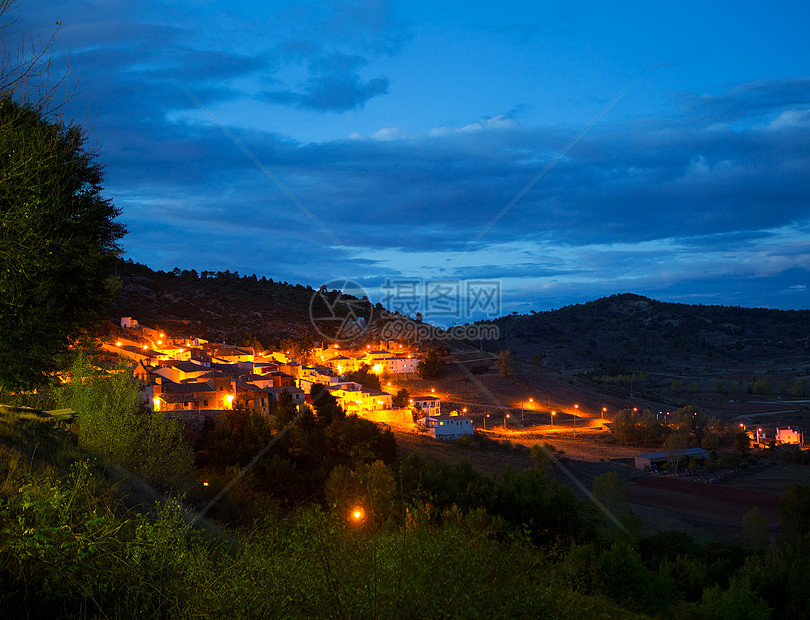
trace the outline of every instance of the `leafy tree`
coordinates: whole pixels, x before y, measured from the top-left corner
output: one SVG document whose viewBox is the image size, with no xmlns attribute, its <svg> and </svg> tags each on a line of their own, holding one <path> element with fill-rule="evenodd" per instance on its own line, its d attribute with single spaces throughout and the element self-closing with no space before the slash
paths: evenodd
<svg viewBox="0 0 810 620">
<path fill-rule="evenodd" d="M 679 393 L 683 391 L 683 384 L 681 380 L 676 378 L 672 381 L 670 389 L 673 393 Z"/>
<path fill-rule="evenodd" d="M 345 417 L 345 413 L 339 405 L 336 397 L 329 392 L 325 385 L 318 384 L 313 384 L 310 391 L 311 402 L 316 412 L 318 422 L 325 426 L 327 426 L 336 419 Z"/>
<path fill-rule="evenodd" d="M 417 372 L 422 379 L 436 378 L 441 374 L 443 363 L 439 354 L 435 351 L 429 351 L 417 365 Z"/>
<path fill-rule="evenodd" d="M 407 408 L 409 401 L 409 394 L 406 388 L 401 388 L 397 393 L 392 400 L 392 405 L 396 408 Z"/>
<path fill-rule="evenodd" d="M 680 432 L 690 435 L 695 439 L 695 443 L 699 445 L 705 434 L 708 421 L 705 412 L 699 407 L 690 405 L 676 410 L 671 415 L 671 425 Z"/>
<path fill-rule="evenodd" d="M 593 493 L 595 497 L 602 505 L 607 512 L 599 512 L 603 518 L 603 522 L 609 536 L 612 537 L 626 532 L 635 537 L 641 529 L 642 521 L 634 515 L 626 498 L 626 485 L 616 472 L 612 471 L 600 475 L 595 478 L 593 484 Z M 625 530 L 619 529 L 614 519 L 619 521 Z"/>
<path fill-rule="evenodd" d="M 772 390 L 770 380 L 767 378 L 761 378 L 756 381 L 752 381 L 749 387 L 749 393 L 757 395 L 769 395 Z"/>
<path fill-rule="evenodd" d="M 805 396 L 806 392 L 805 381 L 803 380 L 796 380 L 793 385 L 791 389 L 791 395 L 795 397 L 800 397 Z"/>
<path fill-rule="evenodd" d="M 374 373 L 368 364 L 364 364 L 357 370 L 346 374 L 345 376 L 348 381 L 352 381 L 358 383 L 364 387 L 370 389 L 381 390 L 380 377 Z"/>
<path fill-rule="evenodd" d="M 501 377 L 506 378 L 513 370 L 513 361 L 511 355 L 511 351 L 507 350 L 498 351 L 498 356 L 495 364 L 499 369 Z"/>
<path fill-rule="evenodd" d="M 65 367 L 68 350 L 76 338 L 95 329 L 104 318 L 107 304 L 116 290 L 116 281 L 111 276 L 112 265 L 120 252 L 117 242 L 126 232 L 125 227 L 114 220 L 121 212 L 102 193 L 102 166 L 86 147 L 87 135 L 80 126 L 47 119 L 41 108 L 13 98 L 6 93 L 0 95 L 0 281 L 0 389 L 30 389 L 44 382 L 48 374 Z"/>
<path fill-rule="evenodd" d="M 311 337 L 302 337 L 297 339 L 291 338 L 283 338 L 280 343 L 281 350 L 302 364 L 306 364 L 310 362 L 314 345 Z"/>
<path fill-rule="evenodd" d="M 777 512 L 782 528 L 782 535 L 786 542 L 790 544 L 804 543 L 806 547 L 810 540 L 810 486 L 803 486 L 796 484 L 791 484 L 779 502 Z"/>
<path fill-rule="evenodd" d="M 736 432 L 734 437 L 735 439 L 735 445 L 736 449 L 739 454 L 744 456 L 750 451 L 751 443 L 751 439 L 749 435 L 744 431 L 740 430 L 741 431 Z"/>
<path fill-rule="evenodd" d="M 767 520 L 762 514 L 759 507 L 755 506 L 743 515 L 742 522 L 745 535 L 754 551 L 763 552 L 767 544 L 768 526 Z"/>
<path fill-rule="evenodd" d="M 667 437 L 664 444 L 669 456 L 670 463 L 672 463 L 675 468 L 677 468 L 683 451 L 689 448 L 692 440 L 687 433 L 675 432 Z"/>
<path fill-rule="evenodd" d="M 60 406 L 71 408 L 79 414 L 79 444 L 82 448 L 130 469 L 149 482 L 163 488 L 183 490 L 192 478 L 193 457 L 191 447 L 185 440 L 180 423 L 161 414 L 154 414 L 141 407 L 140 384 L 123 368 L 112 374 L 103 373 L 94 369 L 85 357 L 79 355 L 72 368 L 72 381 L 57 390 L 56 399 Z"/>
<path fill-rule="evenodd" d="M 367 464 L 362 464 L 353 470 L 343 465 L 336 466 L 332 471 L 325 485 L 325 496 L 328 505 L 343 517 L 358 508 L 368 516 L 383 521 L 393 513 L 396 485 L 390 469 L 380 460 Z"/>
</svg>

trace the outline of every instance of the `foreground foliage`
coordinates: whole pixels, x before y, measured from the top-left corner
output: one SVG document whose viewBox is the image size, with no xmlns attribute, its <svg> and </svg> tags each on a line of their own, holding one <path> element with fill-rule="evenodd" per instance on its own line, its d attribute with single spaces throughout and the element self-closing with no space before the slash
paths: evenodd
<svg viewBox="0 0 810 620">
<path fill-rule="evenodd" d="M 9 92 L 0 93 L 0 267 L 0 363 L 0 390 L 27 390 L 45 384 L 48 375 L 64 367 L 64 360 L 73 341 L 88 331 L 93 331 L 104 318 L 106 306 L 117 288 L 110 271 L 121 248 L 116 244 L 125 232 L 124 226 L 114 220 L 120 212 L 102 193 L 102 167 L 86 146 L 87 135 L 81 127 L 48 119 L 40 107 L 13 99 Z"/>
<path fill-rule="evenodd" d="M 664 533 L 641 539 L 623 535 L 545 473 L 549 462 L 538 458 L 534 468 L 489 479 L 463 461 L 453 466 L 412 456 L 389 465 L 369 453 L 348 455 L 335 443 L 319 495 L 295 508 L 255 510 L 249 524 L 225 532 L 198 528 L 206 521 L 178 499 L 141 503 L 120 497 L 121 487 L 110 485 L 105 459 L 85 457 L 45 422 L 0 415 L 0 608 L 11 617 L 135 616 L 140 617 L 326 617 L 359 618 L 478 617 L 729 618 L 807 617 L 810 605 L 803 578 L 810 570 L 810 504 L 807 487 L 793 487 L 780 504 L 785 539 L 757 553 L 715 544 L 702 547 L 685 534 Z M 320 433 L 316 418 L 308 432 L 304 430 L 271 459 L 278 471 L 284 461 L 304 475 L 309 458 L 299 449 Z M 594 483 L 595 494 L 632 530 L 620 480 L 607 476 Z M 98 407 L 129 400 L 123 388 L 96 402 Z M 266 493 L 256 486 L 249 501 L 259 507 Z M 324 461 L 312 465 L 322 479 Z"/>
</svg>

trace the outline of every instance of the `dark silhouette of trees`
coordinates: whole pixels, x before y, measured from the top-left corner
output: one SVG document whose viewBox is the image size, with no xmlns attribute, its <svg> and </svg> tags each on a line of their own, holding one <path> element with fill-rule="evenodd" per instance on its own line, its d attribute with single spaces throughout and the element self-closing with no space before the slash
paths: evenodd
<svg viewBox="0 0 810 620">
<path fill-rule="evenodd" d="M 23 101 L 16 101 L 7 94 L 0 97 L 0 234 L 0 357 L 0 389 L 30 389 L 43 383 L 50 373 L 65 367 L 68 349 L 76 339 L 95 329 L 105 316 L 106 308 L 116 289 L 116 281 L 111 275 L 112 267 L 121 250 L 118 243 L 127 230 L 114 219 L 121 213 L 102 193 L 102 166 L 86 147 L 87 136 L 81 127 L 47 119 L 42 109 Z"/>
<path fill-rule="evenodd" d="M 422 379 L 436 378 L 441 374 L 443 363 L 438 353 L 434 351 L 428 351 L 422 360 L 417 365 L 417 372 Z"/>
<path fill-rule="evenodd" d="M 346 374 L 345 376 L 348 381 L 352 381 L 358 383 L 364 387 L 370 389 L 381 390 L 380 377 L 372 371 L 371 367 L 364 363 L 358 370 Z"/>
</svg>

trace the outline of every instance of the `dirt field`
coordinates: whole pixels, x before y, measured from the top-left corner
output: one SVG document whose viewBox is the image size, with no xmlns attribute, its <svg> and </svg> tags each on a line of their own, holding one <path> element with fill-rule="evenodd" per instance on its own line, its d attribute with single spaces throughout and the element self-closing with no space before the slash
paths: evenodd
<svg viewBox="0 0 810 620">
<path fill-rule="evenodd" d="M 649 449 L 618 445 L 605 425 L 619 409 L 634 406 L 653 409 L 681 406 L 674 403 L 660 404 L 637 397 L 630 400 L 625 390 L 597 386 L 572 375 L 522 364 L 506 379 L 494 372 L 486 353 L 471 351 L 453 356 L 456 362 L 447 364 L 442 379 L 398 381 L 394 387 L 407 389 L 411 395 L 431 394 L 441 397 L 443 414 L 454 410 L 472 417 L 476 428 L 485 432 L 488 437 L 528 448 L 536 444 L 550 444 L 563 455 L 554 474 L 586 498 L 596 476 L 613 470 L 627 483 L 627 497 L 635 513 L 645 522 L 644 534 L 670 530 L 685 531 L 699 540 L 722 540 L 745 544 L 742 516 L 756 505 L 767 520 L 770 534 L 777 535 L 779 524 L 776 514 L 779 499 L 791 483 L 810 484 L 810 467 L 770 464 L 736 473 L 719 482 L 707 483 L 693 479 L 650 475 L 634 469 L 632 457 Z M 408 424 L 394 428 L 402 454 L 416 453 L 453 462 L 466 458 L 479 472 L 499 476 L 508 465 L 517 470 L 533 465 L 526 451 L 493 450 L 489 451 L 467 449 L 414 434 Z M 747 422 L 799 423 L 809 414 L 797 411 L 801 404 L 794 402 L 776 403 L 774 399 L 735 394 L 732 400 L 714 393 L 696 399 L 709 413 L 730 419 L 740 416 L 753 416 Z M 479 368 L 473 373 L 462 370 Z"/>
<path fill-rule="evenodd" d="M 570 485 L 584 498 L 598 475 L 611 471 L 617 472 L 627 484 L 627 498 L 635 514 L 644 521 L 644 534 L 670 530 L 685 531 L 700 541 L 721 540 L 734 543 L 746 544 L 742 521 L 743 515 L 756 505 L 767 520 L 770 535 L 775 536 L 779 530 L 777 511 L 779 499 L 790 484 L 810 484 L 810 468 L 782 463 L 762 465 L 754 469 L 738 472 L 719 482 L 709 483 L 696 479 L 646 474 L 633 467 L 632 456 L 644 450 L 620 445 L 613 441 L 609 433 L 593 428 L 578 431 L 575 439 L 570 429 L 551 432 L 549 428 L 525 430 L 491 429 L 486 432 L 489 437 L 528 447 L 548 443 L 563 451 L 559 466 L 552 475 Z M 526 452 L 505 450 L 485 451 L 462 448 L 450 442 L 441 442 L 416 434 L 405 425 L 393 428 L 402 454 L 417 453 L 427 458 L 440 458 L 452 463 L 465 458 L 479 471 L 488 475 L 500 475 L 508 465 L 517 470 L 533 465 Z"/>
</svg>

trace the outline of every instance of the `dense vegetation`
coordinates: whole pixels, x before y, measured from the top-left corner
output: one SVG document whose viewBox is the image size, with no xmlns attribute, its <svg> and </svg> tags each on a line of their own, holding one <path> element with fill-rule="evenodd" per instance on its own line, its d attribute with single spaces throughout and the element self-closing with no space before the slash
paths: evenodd
<svg viewBox="0 0 810 620">
<path fill-rule="evenodd" d="M 120 212 L 102 193 L 102 166 L 86 147 L 87 135 L 80 126 L 47 119 L 41 106 L 18 100 L 6 91 L 0 91 L 0 326 L 0 390 L 32 389 L 45 383 L 47 375 L 64 367 L 68 351 L 75 340 L 96 327 L 115 291 L 116 283 L 111 276 L 112 266 L 121 250 L 117 244 L 126 229 L 114 219 Z"/>
<path fill-rule="evenodd" d="M 687 536 L 670 532 L 639 539 L 639 522 L 625 502 L 623 482 L 615 475 L 603 475 L 594 482 L 594 495 L 606 511 L 594 509 L 547 475 L 551 459 L 541 447 L 532 449 L 534 467 L 493 478 L 477 473 L 465 460 L 455 465 L 398 455 L 393 437 L 366 420 L 344 415 L 324 390 L 315 389 L 316 409 L 299 415 L 287 398 L 276 400 L 269 418 L 238 407 L 218 425 L 206 428 L 198 441 L 195 468 L 172 420 L 143 413 L 134 397 L 135 382 L 125 373 L 100 375 L 81 362 L 72 372 L 85 379 L 54 390 L 52 398 L 104 413 L 82 415 L 75 448 L 68 433 L 8 411 L 0 419 L 0 602 L 11 615 L 271 616 L 382 617 L 543 617 L 660 615 L 675 618 L 758 618 L 807 615 L 810 605 L 801 577 L 810 569 L 810 487 L 792 487 L 779 506 L 784 538 L 767 547 L 761 516 L 749 513 L 744 527 L 751 541 L 750 549 L 698 544 Z M 114 465 L 117 461 L 171 495 L 163 496 Z M 133 445 L 140 446 L 141 459 L 134 456 Z"/>
</svg>

